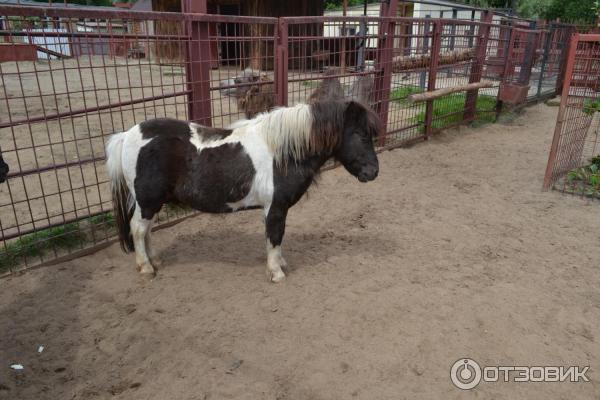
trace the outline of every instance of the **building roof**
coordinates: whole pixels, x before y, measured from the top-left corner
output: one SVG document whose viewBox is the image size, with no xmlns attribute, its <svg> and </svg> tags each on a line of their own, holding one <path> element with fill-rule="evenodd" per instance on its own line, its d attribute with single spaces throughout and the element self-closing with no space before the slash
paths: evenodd
<svg viewBox="0 0 600 400">
<path fill-rule="evenodd" d="M 0 0 L 0 5 L 13 5 L 34 6 L 48 8 L 69 8 L 86 9 L 109 10 L 114 10 L 116 7 L 98 6 L 92 6 L 79 4 L 65 3 L 59 0 L 56 2 L 50 3 L 44 2 L 40 2 L 29 0 Z"/>
</svg>

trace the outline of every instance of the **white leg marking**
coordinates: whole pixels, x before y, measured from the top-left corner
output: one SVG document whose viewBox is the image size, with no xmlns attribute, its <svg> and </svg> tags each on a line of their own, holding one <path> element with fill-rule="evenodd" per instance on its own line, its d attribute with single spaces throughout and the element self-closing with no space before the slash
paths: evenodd
<svg viewBox="0 0 600 400">
<path fill-rule="evenodd" d="M 136 209 L 130 223 L 135 249 L 136 257 L 136 262 L 141 274 L 154 274 L 154 269 L 146 251 L 146 237 L 152 222 L 151 220 L 143 219 L 141 216 L 140 206 L 136 204 Z"/>
<path fill-rule="evenodd" d="M 153 219 L 148 226 L 146 235 L 145 240 L 145 244 L 147 253 L 152 265 L 156 268 L 162 266 L 162 260 L 157 254 L 152 244 L 151 236 L 152 234 L 152 226 L 155 224 Z"/>
<path fill-rule="evenodd" d="M 286 265 L 281 255 L 281 247 L 277 246 L 273 247 L 267 238 L 267 275 L 271 282 L 281 282 L 285 277 L 285 275 L 281 268 L 281 267 Z"/>
</svg>

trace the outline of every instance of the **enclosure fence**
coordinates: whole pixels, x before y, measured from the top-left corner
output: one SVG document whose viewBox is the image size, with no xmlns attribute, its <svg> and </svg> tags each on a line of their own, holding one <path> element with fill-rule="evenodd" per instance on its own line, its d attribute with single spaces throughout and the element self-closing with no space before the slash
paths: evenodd
<svg viewBox="0 0 600 400">
<path fill-rule="evenodd" d="M 384 17 L 298 17 L 276 18 L 227 16 L 192 13 L 141 12 L 118 9 L 96 9 L 0 5 L 0 151 L 10 170 L 7 182 L 0 185 L 0 274 L 61 259 L 112 243 L 115 234 L 108 178 L 104 168 L 106 138 L 147 119 L 162 117 L 178 118 L 222 128 L 263 108 L 304 103 L 325 79 L 337 78 L 347 98 L 361 98 L 378 112 L 386 129 L 378 139 L 378 150 L 386 149 L 426 139 L 438 130 L 469 122 L 492 122 L 504 107 L 554 95 L 561 82 L 566 44 L 572 27 L 558 24 L 523 26 L 523 22 L 495 18 L 491 12 L 481 12 L 481 20 Z M 491 81 L 494 87 L 457 93 L 419 103 L 409 101 L 409 95 L 482 81 Z M 168 206 L 159 215 L 159 227 L 192 215 L 190 211 Z"/>
<path fill-rule="evenodd" d="M 600 34 L 574 34 L 571 38 L 566 64 L 566 68 L 558 117 L 549 156 L 544 182 L 544 189 L 552 187 L 569 193 L 592 197 L 600 197 L 600 141 Z"/>
</svg>

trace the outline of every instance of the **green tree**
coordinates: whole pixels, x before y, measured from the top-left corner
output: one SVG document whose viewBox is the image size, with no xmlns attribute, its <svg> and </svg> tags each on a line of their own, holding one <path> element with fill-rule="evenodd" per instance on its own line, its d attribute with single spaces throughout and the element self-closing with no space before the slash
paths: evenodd
<svg viewBox="0 0 600 400">
<path fill-rule="evenodd" d="M 519 16 L 527 18 L 544 18 L 553 0 L 519 0 L 518 7 L 517 6 Z"/>
<path fill-rule="evenodd" d="M 594 23 L 598 15 L 598 0 L 552 0 L 542 16 L 545 18 L 550 20 L 559 18 L 565 22 L 584 23 Z"/>
</svg>

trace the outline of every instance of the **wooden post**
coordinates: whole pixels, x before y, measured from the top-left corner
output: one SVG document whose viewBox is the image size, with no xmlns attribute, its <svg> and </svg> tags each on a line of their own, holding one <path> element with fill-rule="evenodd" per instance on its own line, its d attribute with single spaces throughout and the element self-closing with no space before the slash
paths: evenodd
<svg viewBox="0 0 600 400">
<path fill-rule="evenodd" d="M 392 74 L 393 62 L 392 64 L 393 54 L 394 34 L 396 25 L 394 21 L 384 20 L 379 22 L 378 39 L 378 48 L 375 68 L 376 72 L 375 77 L 375 85 L 374 96 L 375 108 L 382 122 L 384 128 L 379 139 L 379 145 L 384 147 L 385 141 L 385 136 L 387 132 L 387 126 L 389 110 L 389 100 L 391 88 Z M 389 0 L 389 3 L 381 3 L 380 12 L 380 17 L 393 17 L 397 15 L 398 0 Z"/>
<path fill-rule="evenodd" d="M 479 30 L 477 40 L 477 48 L 475 57 L 471 65 L 471 71 L 469 79 L 469 83 L 479 82 L 481 79 L 486 56 L 487 46 L 490 30 L 490 25 L 493 20 L 493 13 L 487 9 L 486 11 L 482 11 L 481 18 L 483 24 L 479 25 Z M 470 122 L 475 118 L 476 112 L 476 106 L 478 94 L 478 90 L 477 89 L 467 92 L 465 100 L 465 110 L 463 116 L 463 121 Z"/>
<path fill-rule="evenodd" d="M 188 44 L 186 66 L 186 73 L 187 87 L 190 92 L 188 95 L 188 116 L 189 120 L 211 127 L 211 105 L 210 84 L 211 56 L 209 37 L 209 23 L 191 19 L 187 24 L 189 40 Z M 207 13 L 207 0 L 185 0 L 185 4 L 184 12 L 189 13 Z"/>
<path fill-rule="evenodd" d="M 431 91 L 420 93 L 416 93 L 408 96 L 407 100 L 411 103 L 433 100 L 450 94 L 457 93 L 463 91 L 467 91 L 475 89 L 486 88 L 491 88 L 497 85 L 490 81 L 481 81 L 479 82 L 471 83 L 463 85 L 442 88 Z"/>
<path fill-rule="evenodd" d="M 431 54 L 431 59 L 428 76 L 428 84 L 427 88 L 429 92 L 435 90 L 438 67 L 439 54 L 441 46 L 442 28 L 442 24 L 440 20 L 432 22 L 433 24 Z M 434 100 L 432 99 L 427 101 L 426 106 L 425 123 L 425 140 L 428 140 L 433 131 L 432 123 L 433 119 L 434 104 Z"/>
</svg>

